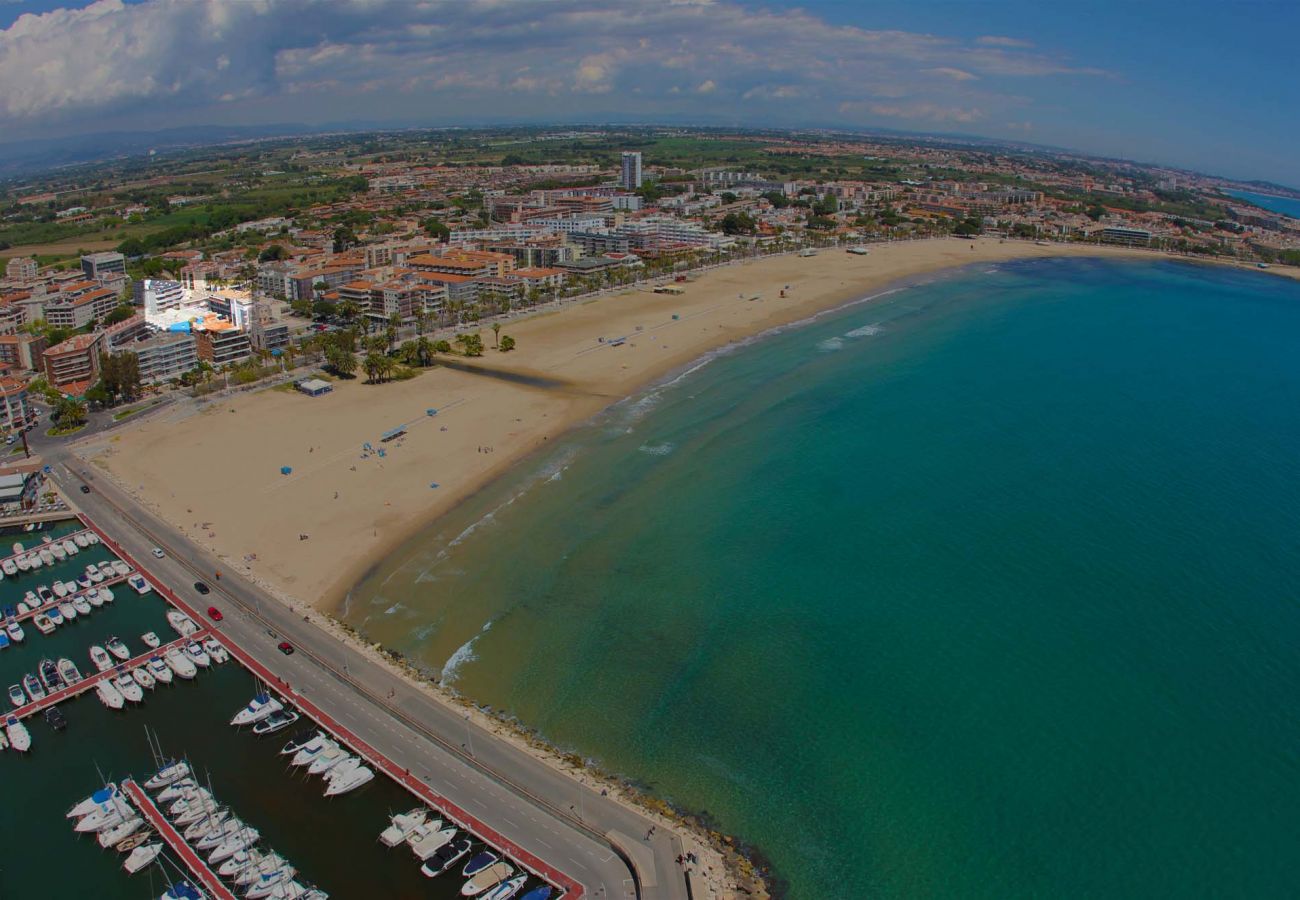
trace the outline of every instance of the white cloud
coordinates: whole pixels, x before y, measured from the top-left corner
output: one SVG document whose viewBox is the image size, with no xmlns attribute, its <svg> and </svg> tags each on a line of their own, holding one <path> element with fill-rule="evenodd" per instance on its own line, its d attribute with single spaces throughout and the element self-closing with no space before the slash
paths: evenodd
<svg viewBox="0 0 1300 900">
<path fill-rule="evenodd" d="M 87 7 L 20 16 L 0 37 L 0 128 L 14 136 L 55 126 L 86 129 L 149 114 L 202 123 L 205 112 L 221 104 L 236 110 L 242 102 L 277 121 L 296 120 L 308 110 L 337 119 L 360 115 L 368 118 L 486 116 L 522 111 L 534 117 L 580 115 L 585 110 L 688 114 L 717 108 L 717 100 L 748 100 L 747 110 L 774 101 L 773 112 L 832 121 L 843 107 L 858 115 L 965 122 L 990 113 L 1010 115 L 1021 104 L 1015 81 L 1044 76 L 1084 76 L 1102 74 L 1034 50 L 1017 38 L 986 36 L 969 43 L 934 35 L 834 25 L 805 10 L 775 11 L 730 0 L 434 0 L 99 0 Z M 774 104 L 798 97 L 801 104 Z M 620 107 L 618 97 L 637 99 Z"/>
</svg>

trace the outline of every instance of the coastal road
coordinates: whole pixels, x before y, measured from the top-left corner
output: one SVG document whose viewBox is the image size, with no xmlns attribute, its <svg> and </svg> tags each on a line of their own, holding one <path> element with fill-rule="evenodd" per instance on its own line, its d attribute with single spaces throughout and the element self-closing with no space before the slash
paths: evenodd
<svg viewBox="0 0 1300 900">
<path fill-rule="evenodd" d="M 197 608 L 217 607 L 226 618 L 216 627 L 260 663 L 397 764 L 425 781 L 435 790 L 584 885 L 589 897 L 641 897 L 650 900 L 687 900 L 690 891 L 676 858 L 685 851 L 677 834 L 659 827 L 635 810 L 604 796 L 480 727 L 452 705 L 440 702 L 262 591 L 140 505 L 63 446 L 43 448 L 54 477 L 67 496 L 75 498 L 85 513 L 154 574 Z M 298 651 L 285 657 L 275 647 L 287 639 Z M 192 586 L 201 579 L 213 589 L 203 597 Z M 636 858 L 639 879 L 635 879 L 625 856 Z M 149 554 L 155 545 L 167 556 L 160 561 Z M 78 491 L 82 483 L 92 486 L 89 495 Z"/>
</svg>

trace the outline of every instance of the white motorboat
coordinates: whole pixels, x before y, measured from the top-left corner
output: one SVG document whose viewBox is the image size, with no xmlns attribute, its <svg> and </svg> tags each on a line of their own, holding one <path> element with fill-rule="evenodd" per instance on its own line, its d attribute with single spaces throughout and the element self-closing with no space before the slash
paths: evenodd
<svg viewBox="0 0 1300 900">
<path fill-rule="evenodd" d="M 15 642 L 20 643 L 25 640 L 25 632 L 16 619 L 11 618 L 6 624 L 5 629 L 10 639 Z"/>
<path fill-rule="evenodd" d="M 41 585 L 36 588 L 36 595 L 40 603 L 44 605 L 54 603 L 55 597 L 46 585 Z"/>
<path fill-rule="evenodd" d="M 88 575 L 87 576 L 84 572 L 76 577 L 76 583 L 79 590 L 86 590 L 91 587 L 92 583 Z"/>
<path fill-rule="evenodd" d="M 20 555 L 24 553 L 25 549 L 23 544 L 19 542 L 15 542 L 12 546 L 12 551 L 14 555 Z"/>
<path fill-rule="evenodd" d="M 185 828 L 183 834 L 184 838 L 188 841 L 194 841 L 216 830 L 228 817 L 230 813 L 227 808 L 222 807 L 203 817 Z"/>
<path fill-rule="evenodd" d="M 132 850 L 124 862 L 123 867 L 129 874 L 135 874 L 153 863 L 162 851 L 164 845 L 159 842 L 138 846 Z"/>
<path fill-rule="evenodd" d="M 119 710 L 125 707 L 125 697 L 109 679 L 99 681 L 95 686 L 96 693 L 103 704 L 110 709 Z"/>
<path fill-rule="evenodd" d="M 295 737 L 285 744 L 279 752 L 280 755 L 293 756 L 312 745 L 323 741 L 323 733 L 319 731 L 310 734 L 302 733 Z"/>
<path fill-rule="evenodd" d="M 52 590 L 54 595 L 58 598 L 66 597 L 68 592 L 66 588 L 62 582 L 57 580 L 53 583 Z"/>
<path fill-rule="evenodd" d="M 39 551 L 39 557 L 43 565 L 52 566 L 56 561 L 52 552 L 48 549 L 43 547 Z"/>
<path fill-rule="evenodd" d="M 180 636 L 186 637 L 196 632 L 198 627 L 191 618 L 182 612 L 173 609 L 168 611 L 166 615 L 168 622 Z"/>
<path fill-rule="evenodd" d="M 207 833 L 198 838 L 192 843 L 196 850 L 208 850 L 213 849 L 241 830 L 247 827 L 245 823 L 237 818 L 231 818 L 227 821 L 221 822 L 215 827 L 209 829 Z"/>
<path fill-rule="evenodd" d="M 37 613 L 33 618 L 33 623 L 39 632 L 43 634 L 49 634 L 55 630 L 55 624 L 47 614 L 43 613 Z"/>
<path fill-rule="evenodd" d="M 89 546 L 89 542 L 84 531 L 78 533 L 73 535 L 72 539 L 77 546 L 83 549 Z"/>
<path fill-rule="evenodd" d="M 56 561 L 63 561 L 68 556 L 61 543 L 51 543 L 49 549 Z"/>
<path fill-rule="evenodd" d="M 141 637 L 142 642 L 151 649 L 156 649 L 162 644 L 158 636 L 155 632 L 150 631 L 143 634 Z"/>
<path fill-rule="evenodd" d="M 176 675 L 186 680 L 193 679 L 197 673 L 197 669 L 193 662 L 176 648 L 171 648 L 165 652 L 163 657 L 167 664 Z"/>
<path fill-rule="evenodd" d="M 11 747 L 16 751 L 25 752 L 31 748 L 31 739 L 30 734 L 25 725 L 16 716 L 11 714 L 5 719 L 5 735 Z"/>
<path fill-rule="evenodd" d="M 65 684 L 70 686 L 82 680 L 82 676 L 78 669 L 71 659 L 64 657 L 57 660 L 57 671 Z"/>
<path fill-rule="evenodd" d="M 173 679 L 173 671 L 161 657 L 157 656 L 153 656 L 148 660 L 147 665 L 150 673 L 159 683 L 166 684 L 170 684 Z"/>
<path fill-rule="evenodd" d="M 71 807 L 65 814 L 67 818 L 74 818 L 78 819 L 92 812 L 112 800 L 119 793 L 116 784 L 110 782 L 94 793 Z"/>
<path fill-rule="evenodd" d="M 144 782 L 143 786 L 149 790 L 158 790 L 191 775 L 191 770 L 187 763 L 182 760 L 169 763 L 160 768 L 156 773 Z"/>
<path fill-rule="evenodd" d="M 24 675 L 22 681 L 23 687 L 31 701 L 35 702 L 45 698 L 47 694 L 45 689 L 35 675 L 29 673 Z"/>
<path fill-rule="evenodd" d="M 217 864 L 240 850 L 244 850 L 256 843 L 260 837 L 260 833 L 256 828 L 246 827 L 229 837 L 214 849 L 208 857 L 210 863 Z"/>
<path fill-rule="evenodd" d="M 70 599 L 71 604 L 79 615 L 90 615 L 92 609 L 90 604 L 86 598 L 80 594 Z"/>
<path fill-rule="evenodd" d="M 523 887 L 529 877 L 525 874 L 516 876 L 499 884 L 483 896 L 483 900 L 511 900 Z"/>
<path fill-rule="evenodd" d="M 19 601 L 16 606 L 18 615 L 24 615 L 31 611 L 32 607 L 28 605 L 25 601 Z"/>
<path fill-rule="evenodd" d="M 116 636 L 110 636 L 106 642 L 106 646 L 107 650 L 120 660 L 124 661 L 129 659 L 131 655 L 129 650 L 123 642 Z"/>
<path fill-rule="evenodd" d="M 130 672 L 127 672 L 114 679 L 114 684 L 126 700 L 133 703 L 138 703 L 143 702 L 144 696 L 142 688 L 134 679 Z"/>
<path fill-rule="evenodd" d="M 172 783 L 164 788 L 157 794 L 156 801 L 160 803 L 167 803 L 181 798 L 197 789 L 198 785 L 192 777 L 186 777 Z"/>
<path fill-rule="evenodd" d="M 38 554 L 33 552 L 26 555 L 24 558 L 32 570 L 39 569 L 44 565 L 44 561 Z"/>
<path fill-rule="evenodd" d="M 184 645 L 183 649 L 186 656 L 198 666 L 202 668 L 208 667 L 211 662 L 211 658 L 203 648 L 197 641 L 191 640 Z"/>
<path fill-rule="evenodd" d="M 300 717 L 296 711 L 290 710 L 281 710 L 272 713 L 254 725 L 253 730 L 255 734 L 260 736 L 273 734 L 296 723 Z"/>
<path fill-rule="evenodd" d="M 339 796 L 356 789 L 374 779 L 375 773 L 368 767 L 362 765 L 345 772 L 331 772 L 325 792 L 326 797 Z"/>
<path fill-rule="evenodd" d="M 0 564 L 0 570 L 7 576 L 15 576 L 18 572 L 18 567 L 12 558 L 5 558 Z"/>
<path fill-rule="evenodd" d="M 418 827 L 406 838 L 406 842 L 416 857 L 422 861 L 427 860 L 453 840 L 457 834 L 457 829 L 453 826 L 442 827 L 443 823 L 440 819 L 436 819 L 429 823 Z"/>
<path fill-rule="evenodd" d="M 117 577 L 117 574 L 111 561 L 106 561 L 98 564 L 97 569 L 105 579 L 111 579 Z"/>
<path fill-rule="evenodd" d="M 138 593 L 142 595 L 148 593 L 152 588 L 148 581 L 137 573 L 132 575 L 127 578 L 128 585 Z"/>
<path fill-rule="evenodd" d="M 92 661 L 97 670 L 101 672 L 106 671 L 112 668 L 114 664 L 111 658 L 105 649 L 98 645 L 92 645 L 89 649 L 89 654 Z"/>
<path fill-rule="evenodd" d="M 283 709 L 283 704 L 265 691 L 255 696 L 246 707 L 237 712 L 230 722 L 231 726 L 242 726 L 256 723 L 268 716 L 272 713 Z"/>
<path fill-rule="evenodd" d="M 475 874 L 461 887 L 461 896 L 472 897 L 477 896 L 493 888 L 511 876 L 514 872 L 514 867 L 503 861 L 493 864 Z"/>
<path fill-rule="evenodd" d="M 225 647 L 218 641 L 215 638 L 209 637 L 203 641 L 203 647 L 215 664 L 220 664 L 226 662 L 229 658 L 229 654 Z"/>
<path fill-rule="evenodd" d="M 68 539 L 63 540 L 61 545 L 67 555 L 75 555 L 80 551 L 74 540 Z"/>
<path fill-rule="evenodd" d="M 44 659 L 39 662 L 38 672 L 41 682 L 50 694 L 62 688 L 65 682 L 56 663 L 48 659 Z"/>
<path fill-rule="evenodd" d="M 16 708 L 20 708 L 28 703 L 29 699 L 20 684 L 14 684 L 9 687 L 8 694 L 12 705 Z"/>
<path fill-rule="evenodd" d="M 95 589 L 97 594 L 103 602 L 108 603 L 114 602 L 115 596 L 110 588 L 106 587 L 102 587 Z"/>
<path fill-rule="evenodd" d="M 99 608 L 104 605 L 104 600 L 97 590 L 87 590 L 81 595 L 92 607 Z"/>
<path fill-rule="evenodd" d="M 466 837 L 461 837 L 446 845 L 423 864 L 420 869 L 421 873 L 427 877 L 436 877 L 451 869 L 458 861 L 468 855 L 472 847 L 472 840 Z"/>
<path fill-rule="evenodd" d="M 70 603 L 65 601 L 56 606 L 63 619 L 69 621 L 75 619 L 78 613 L 74 606 Z"/>
<path fill-rule="evenodd" d="M 131 569 L 129 565 L 120 559 L 119 560 L 115 560 L 110 563 L 114 571 L 117 576 L 126 576 L 131 573 Z"/>
<path fill-rule="evenodd" d="M 337 746 L 320 732 L 316 736 L 298 749 L 291 760 L 291 765 L 300 766 L 308 765 L 330 746 Z"/>
<path fill-rule="evenodd" d="M 97 838 L 100 846 L 106 849 L 113 847 L 140 829 L 144 824 L 144 820 L 139 815 L 124 819 L 113 827 L 99 831 Z"/>
<path fill-rule="evenodd" d="M 14 559 L 15 568 L 22 572 L 30 571 L 32 567 L 30 561 L 25 557 L 18 557 Z"/>
<path fill-rule="evenodd" d="M 428 819 L 429 811 L 422 806 L 405 813 L 396 814 L 390 817 L 390 825 L 381 832 L 379 839 L 386 847 L 393 847 L 405 841 L 420 826 L 424 825 Z"/>
<path fill-rule="evenodd" d="M 314 775 L 323 774 L 335 766 L 352 757 L 335 743 L 321 751 L 310 763 L 308 767 L 308 773 Z"/>
<path fill-rule="evenodd" d="M 85 573 L 92 583 L 97 584 L 104 581 L 104 575 L 97 567 L 92 564 L 88 564 L 85 569 Z"/>
<path fill-rule="evenodd" d="M 89 813 L 79 818 L 74 830 L 80 833 L 97 832 L 104 829 L 113 827 L 122 821 L 135 815 L 134 810 L 125 802 L 121 796 L 117 795 L 97 807 Z"/>
<path fill-rule="evenodd" d="M 143 688 L 147 690 L 152 690 L 156 685 L 156 680 L 145 664 L 142 664 L 131 670 L 131 674 L 135 681 Z"/>
<path fill-rule="evenodd" d="M 96 545 L 102 542 L 101 541 L 98 534 L 92 530 L 87 530 L 84 534 L 90 545 Z"/>
</svg>

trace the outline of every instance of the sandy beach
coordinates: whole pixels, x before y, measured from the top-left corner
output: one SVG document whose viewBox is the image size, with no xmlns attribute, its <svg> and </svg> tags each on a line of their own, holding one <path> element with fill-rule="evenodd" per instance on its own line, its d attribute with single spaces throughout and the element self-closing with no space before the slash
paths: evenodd
<svg viewBox="0 0 1300 900">
<path fill-rule="evenodd" d="M 330 611 L 367 569 L 399 543 L 528 455 L 607 406 L 718 347 L 868 295 L 892 282 L 955 266 L 1031 257 L 1121 255 L 1151 257 L 1147 252 L 1011 242 L 940 240 L 872 246 L 866 257 L 831 249 L 809 258 L 786 256 L 720 268 L 689 282 L 680 297 L 632 290 L 533 314 L 505 324 L 502 333 L 516 337 L 518 349 L 506 354 L 493 349 L 493 332 L 484 327 L 485 357 L 463 362 L 476 371 L 437 366 L 408 381 L 376 385 L 336 381 L 334 392 L 314 399 L 288 390 L 268 390 L 204 404 L 180 403 L 175 410 L 89 440 L 80 451 L 144 504 L 242 573 L 283 598 Z M 404 424 L 406 436 L 383 444 L 380 436 Z M 367 443 L 385 453 L 362 450 Z"/>
</svg>

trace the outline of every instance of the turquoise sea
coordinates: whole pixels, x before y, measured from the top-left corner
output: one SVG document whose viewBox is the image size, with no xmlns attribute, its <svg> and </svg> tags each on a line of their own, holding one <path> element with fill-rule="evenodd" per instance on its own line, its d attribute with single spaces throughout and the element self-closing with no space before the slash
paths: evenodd
<svg viewBox="0 0 1300 900">
<path fill-rule="evenodd" d="M 1238 191 L 1228 191 L 1230 195 L 1249 202 L 1257 206 L 1298 219 L 1300 219 L 1300 200 L 1294 198 L 1268 194 Z"/>
<path fill-rule="evenodd" d="M 414 657 L 460 690 L 715 822 L 760 850 L 791 897 L 1274 897 L 1300 894 L 1300 578 L 1300 285 L 1274 276 L 1159 261 L 1050 260 L 969 268 L 768 336 L 620 405 L 410 542 L 353 591 L 346 617 L 370 635 Z"/>
</svg>

